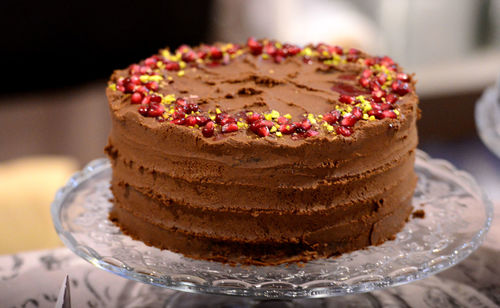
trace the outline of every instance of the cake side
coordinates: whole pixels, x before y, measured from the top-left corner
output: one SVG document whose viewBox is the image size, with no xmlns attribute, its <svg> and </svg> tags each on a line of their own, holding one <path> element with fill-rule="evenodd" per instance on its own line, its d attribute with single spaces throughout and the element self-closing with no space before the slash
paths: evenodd
<svg viewBox="0 0 500 308">
<path fill-rule="evenodd" d="M 192 257 L 236 263 L 273 264 L 329 256 L 383 242 L 402 228 L 411 211 L 411 198 L 416 182 L 413 166 L 417 137 L 416 124 L 418 99 L 414 92 L 414 80 L 387 58 L 375 58 L 357 51 L 355 59 L 350 59 L 351 51 L 331 56 L 331 61 L 315 47 L 307 47 L 279 61 L 265 53 L 255 54 L 250 44 L 237 50 L 242 52 L 225 63 L 214 65 L 201 61 L 194 61 L 182 70 L 172 71 L 156 67 L 158 86 L 149 97 L 161 96 L 160 104 L 164 109 L 160 116 L 150 116 L 140 108 L 151 110 L 150 103 L 133 104 L 135 92 L 127 94 L 117 88 L 137 67 L 115 72 L 107 92 L 113 124 L 107 151 L 113 163 L 112 189 L 115 199 L 111 217 L 125 232 L 151 245 L 180 252 Z M 179 103 L 197 104 L 178 121 Z M 187 53 L 203 50 L 202 46 L 195 48 L 181 47 L 176 54 L 182 59 Z M 190 125 L 190 117 L 205 117 L 207 122 Z M 205 128 L 212 121 L 215 131 L 208 135 Z M 138 76 L 140 82 L 151 83 L 150 77 Z M 311 57 L 302 52 L 311 49 Z M 386 94 L 378 98 L 378 89 Z M 140 67 L 147 67 L 147 59 Z"/>
</svg>

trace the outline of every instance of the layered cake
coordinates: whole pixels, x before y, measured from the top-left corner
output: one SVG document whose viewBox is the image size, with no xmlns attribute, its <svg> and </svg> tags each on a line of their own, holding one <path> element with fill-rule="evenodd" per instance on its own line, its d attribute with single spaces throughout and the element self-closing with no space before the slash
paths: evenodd
<svg viewBox="0 0 500 308">
<path fill-rule="evenodd" d="M 126 234 L 149 245 L 181 253 L 187 257 L 239 264 L 271 265 L 324 258 L 382 243 L 392 238 L 401 230 L 412 211 L 412 197 L 417 180 L 414 164 L 417 135 L 418 98 L 414 91 L 415 81 L 389 57 L 370 56 L 361 51 L 322 44 L 302 46 L 251 38 L 243 45 L 221 43 L 192 47 L 183 45 L 174 51 L 166 49 L 126 69 L 114 71 L 106 90 L 112 119 L 112 127 L 106 151 L 112 163 L 111 189 L 114 197 L 110 218 Z"/>
</svg>

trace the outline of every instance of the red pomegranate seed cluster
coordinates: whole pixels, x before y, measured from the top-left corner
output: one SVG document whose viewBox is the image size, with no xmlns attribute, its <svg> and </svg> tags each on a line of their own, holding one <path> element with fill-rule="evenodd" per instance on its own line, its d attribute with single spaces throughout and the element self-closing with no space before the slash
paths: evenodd
<svg viewBox="0 0 500 308">
<path fill-rule="evenodd" d="M 138 112 L 145 117 L 152 117 L 161 122 L 167 121 L 174 124 L 200 129 L 202 135 L 207 138 L 220 134 L 228 134 L 243 130 L 250 132 L 260 137 L 274 136 L 279 138 L 289 134 L 293 139 L 313 137 L 323 132 L 337 134 L 347 137 L 352 136 L 356 122 L 380 120 L 386 118 L 395 119 L 400 115 L 396 105 L 400 98 L 411 91 L 411 76 L 397 70 L 397 65 L 390 57 L 367 57 L 357 49 L 347 49 L 322 43 L 301 48 L 291 44 L 282 44 L 276 41 L 260 40 L 250 37 L 245 47 L 234 44 L 216 45 L 203 45 L 193 48 L 184 44 L 173 53 L 165 50 L 129 67 L 128 76 L 118 78 L 110 87 L 130 96 L 130 103 L 138 106 Z M 176 98 L 174 94 L 164 95 L 159 93 L 161 82 L 172 82 L 172 74 L 176 74 L 181 78 L 185 73 L 184 69 L 188 67 L 228 65 L 233 59 L 245 54 L 272 61 L 278 64 L 290 57 L 300 57 L 304 63 L 310 64 L 316 61 L 328 66 L 334 66 L 352 63 L 365 67 L 355 79 L 364 90 L 359 92 L 370 94 L 354 95 L 341 94 L 338 99 L 339 103 L 335 109 L 320 115 L 304 114 L 303 118 L 292 120 L 291 114 L 281 115 L 276 109 L 265 113 L 258 113 L 247 110 L 232 115 L 220 110 L 202 110 L 196 102 L 196 97 Z"/>
</svg>

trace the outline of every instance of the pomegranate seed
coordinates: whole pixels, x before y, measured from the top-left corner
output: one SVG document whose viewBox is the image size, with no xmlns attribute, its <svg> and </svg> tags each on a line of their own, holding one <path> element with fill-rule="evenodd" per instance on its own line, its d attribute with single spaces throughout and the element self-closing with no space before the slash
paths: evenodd
<svg viewBox="0 0 500 308">
<path fill-rule="evenodd" d="M 191 50 L 186 53 L 182 54 L 182 60 L 186 62 L 192 62 L 196 60 L 197 56 L 195 52 Z"/>
<path fill-rule="evenodd" d="M 156 67 L 157 61 L 155 58 L 151 57 L 145 60 L 144 64 L 149 67 L 154 68 Z"/>
<path fill-rule="evenodd" d="M 178 125 L 184 125 L 186 121 L 186 118 L 182 117 L 184 118 L 180 118 L 172 120 L 171 123 Z"/>
<path fill-rule="evenodd" d="M 131 103 L 134 104 L 140 104 L 142 102 L 143 98 L 143 94 L 138 92 L 134 92 L 131 97 Z"/>
<path fill-rule="evenodd" d="M 396 79 L 398 80 L 405 81 L 405 82 L 409 81 L 410 78 L 409 77 L 406 73 L 400 72 L 396 74 Z"/>
<path fill-rule="evenodd" d="M 369 69 L 365 69 L 362 73 L 361 75 L 363 78 L 367 78 L 372 77 L 370 76 L 374 73 Z"/>
<path fill-rule="evenodd" d="M 214 122 L 210 121 L 203 127 L 202 132 L 202 133 L 204 137 L 209 137 L 213 136 L 214 132 Z"/>
<path fill-rule="evenodd" d="M 365 88 L 367 88 L 368 87 L 370 83 L 370 79 L 366 77 L 361 77 L 359 80 L 360 85 Z"/>
<path fill-rule="evenodd" d="M 294 133 L 296 129 L 296 125 L 292 124 L 282 124 L 279 129 L 281 133 L 286 134 L 290 134 Z"/>
<path fill-rule="evenodd" d="M 311 64 L 313 63 L 310 57 L 308 56 L 304 56 L 302 60 L 303 62 L 303 63 L 307 64 Z"/>
<path fill-rule="evenodd" d="M 376 64 L 376 60 L 373 58 L 366 58 L 365 61 L 365 65 L 370 66 L 372 66 Z"/>
<path fill-rule="evenodd" d="M 175 71 L 180 70 L 180 67 L 179 63 L 175 62 L 169 62 L 165 64 L 165 69 L 170 71 L 175 70 Z"/>
<path fill-rule="evenodd" d="M 130 82 L 136 85 L 140 85 L 141 83 L 139 76 L 136 75 L 132 75 L 130 78 Z"/>
<path fill-rule="evenodd" d="M 340 113 L 338 110 L 334 110 L 334 111 L 327 113 L 323 115 L 323 121 L 324 119 L 327 123 L 332 124 L 336 123 L 340 118 Z"/>
<path fill-rule="evenodd" d="M 387 80 L 387 75 L 383 73 L 382 73 L 378 75 L 376 81 L 377 79 L 377 82 L 381 85 L 385 84 L 385 83 Z"/>
<path fill-rule="evenodd" d="M 196 124 L 200 125 L 198 126 L 202 126 L 206 125 L 209 120 L 207 117 L 203 116 L 197 116 L 196 119 Z"/>
<path fill-rule="evenodd" d="M 290 121 L 286 118 L 287 117 L 282 116 L 278 117 L 277 122 L 277 123 L 281 125 L 286 124 Z"/>
<path fill-rule="evenodd" d="M 132 64 L 129 68 L 129 73 L 131 74 L 135 74 L 139 73 L 140 67 L 138 64 Z"/>
<path fill-rule="evenodd" d="M 258 120 L 256 121 L 250 125 L 250 129 L 258 135 L 261 127 L 265 127 L 269 133 L 268 127 L 269 128 L 273 126 L 273 124 L 271 121 L 265 120 Z"/>
<path fill-rule="evenodd" d="M 125 87 L 122 85 L 117 85 L 117 90 L 123 92 L 125 92 Z"/>
<path fill-rule="evenodd" d="M 377 80 L 371 80 L 369 84 L 369 87 L 372 91 L 377 90 L 381 90 L 381 86 L 378 82 Z"/>
<path fill-rule="evenodd" d="M 176 100 L 176 104 L 179 106 L 186 107 L 187 105 L 187 104 L 186 100 L 181 98 L 177 98 Z"/>
<path fill-rule="evenodd" d="M 253 114 L 247 117 L 247 123 L 250 124 L 254 122 L 262 119 L 263 117 L 263 116 L 257 113 L 253 113 Z"/>
<path fill-rule="evenodd" d="M 289 46 L 288 45 L 287 50 L 288 54 L 292 56 L 298 54 L 301 50 L 301 48 L 297 46 L 293 45 Z"/>
<path fill-rule="evenodd" d="M 382 99 L 386 94 L 386 92 L 380 89 L 378 90 L 374 90 L 371 92 L 371 96 L 374 100 L 374 101 L 378 102 L 382 101 Z"/>
<path fill-rule="evenodd" d="M 383 110 L 379 110 L 373 109 L 369 111 L 368 110 L 368 115 L 371 116 L 373 116 L 378 119 L 382 119 L 383 118 L 382 111 Z"/>
<path fill-rule="evenodd" d="M 149 91 L 149 89 L 143 85 L 140 85 L 135 88 L 135 92 L 138 92 L 144 95 L 146 95 Z"/>
<path fill-rule="evenodd" d="M 359 55 L 355 54 L 349 54 L 346 56 L 346 60 L 349 62 L 355 62 L 359 59 Z"/>
<path fill-rule="evenodd" d="M 386 102 L 390 104 L 394 104 L 398 100 L 398 96 L 392 93 L 390 93 L 386 95 Z"/>
<path fill-rule="evenodd" d="M 151 73 L 151 69 L 149 67 L 145 66 L 140 66 L 139 71 L 140 74 L 142 75 Z"/>
<path fill-rule="evenodd" d="M 131 83 L 127 83 L 125 86 L 125 90 L 124 93 L 133 93 L 135 89 L 135 85 Z"/>
<path fill-rule="evenodd" d="M 351 114 L 348 114 L 344 116 L 340 122 L 341 125 L 344 126 L 354 126 L 357 121 L 356 117 L 355 116 Z"/>
<path fill-rule="evenodd" d="M 305 130 L 305 131 L 309 131 L 307 130 L 311 129 L 312 125 L 310 121 L 308 119 L 304 119 L 301 123 L 301 128 Z"/>
<path fill-rule="evenodd" d="M 155 96 L 154 94 L 150 96 L 150 101 L 154 103 L 159 103 L 163 100 L 162 99 L 160 96 L 156 95 Z"/>
<path fill-rule="evenodd" d="M 186 118 L 185 125 L 188 126 L 193 126 L 197 124 L 197 120 L 195 116 L 189 116 Z"/>
<path fill-rule="evenodd" d="M 387 110 L 391 109 L 392 106 L 390 104 L 386 103 L 381 103 L 380 106 L 380 110 Z"/>
<path fill-rule="evenodd" d="M 216 115 L 216 119 L 215 120 L 217 124 L 221 124 L 222 120 L 230 116 L 226 113 L 220 113 Z"/>
<path fill-rule="evenodd" d="M 222 133 L 229 133 L 234 132 L 238 130 L 238 128 L 237 124 L 233 123 L 229 123 L 222 126 L 222 130 L 221 128 Z"/>
<path fill-rule="evenodd" d="M 391 86 L 392 90 L 397 94 L 402 96 L 406 95 L 410 91 L 408 83 L 400 81 L 401 80 L 397 80 L 393 82 Z"/>
<path fill-rule="evenodd" d="M 152 97 L 148 95 L 144 97 L 141 102 L 142 105 L 149 105 L 151 98 Z"/>
<path fill-rule="evenodd" d="M 141 115 L 146 116 L 147 116 L 149 109 L 149 107 L 147 106 L 140 106 L 138 110 Z"/>
<path fill-rule="evenodd" d="M 275 47 L 275 46 L 270 43 L 268 43 L 264 48 L 264 52 L 268 54 L 273 57 L 276 55 L 276 51 L 277 51 Z"/>
<path fill-rule="evenodd" d="M 145 84 L 147 85 L 145 85 L 149 90 L 153 91 L 157 91 L 159 88 L 159 86 L 157 82 L 155 81 L 151 81 Z"/>
<path fill-rule="evenodd" d="M 340 95 L 339 100 L 339 102 L 349 104 L 351 104 L 355 102 L 355 97 L 346 95 Z"/>
<path fill-rule="evenodd" d="M 222 125 L 224 125 L 236 123 L 236 119 L 232 117 L 229 117 L 228 115 L 228 117 L 221 119 L 219 124 Z"/>
<path fill-rule="evenodd" d="M 205 51 L 198 51 L 197 53 L 197 57 L 201 59 L 205 59 L 207 57 L 208 53 Z"/>
<path fill-rule="evenodd" d="M 163 106 L 164 105 L 151 105 L 148 112 L 148 116 L 153 117 L 161 116 L 164 112 L 165 110 Z"/>
<path fill-rule="evenodd" d="M 193 103 L 188 103 L 186 106 L 186 113 L 196 112 L 199 111 L 199 106 L 197 104 Z"/>
<path fill-rule="evenodd" d="M 251 38 L 248 38 L 247 45 L 250 50 L 250 53 L 255 56 L 257 56 L 261 54 L 262 53 L 262 49 L 264 46 L 260 43 L 253 37 L 249 37 Z"/>
<path fill-rule="evenodd" d="M 274 61 L 274 62 L 278 64 L 284 61 L 285 57 L 284 57 L 280 55 L 276 55 L 276 57 L 275 55 L 273 59 Z"/>
<path fill-rule="evenodd" d="M 339 46 L 329 46 L 328 49 L 331 53 L 336 53 L 338 55 L 342 55 L 343 53 L 343 48 Z"/>
<path fill-rule="evenodd" d="M 346 137 L 347 137 L 351 136 L 352 132 L 353 132 L 351 128 L 342 126 L 339 126 L 336 131 L 337 131 L 337 133 L 342 135 Z"/>
<path fill-rule="evenodd" d="M 320 133 L 314 130 L 309 130 L 305 133 L 305 137 L 311 137 L 315 136 L 319 134 Z"/>
<path fill-rule="evenodd" d="M 268 127 L 264 126 L 257 128 L 256 134 L 260 136 L 261 137 L 265 137 L 269 135 L 269 131 Z"/>
<path fill-rule="evenodd" d="M 223 55 L 222 51 L 218 48 L 215 46 L 211 46 L 210 49 L 209 54 L 210 52 L 210 58 L 214 60 L 217 60 L 222 59 Z"/>
<path fill-rule="evenodd" d="M 360 120 L 362 118 L 363 114 L 362 109 L 358 107 L 354 107 L 351 113 L 352 113 L 353 116 L 358 120 Z"/>
<path fill-rule="evenodd" d="M 392 110 L 384 110 L 382 113 L 382 118 L 397 118 L 397 117 L 396 113 Z"/>
<path fill-rule="evenodd" d="M 359 50 L 355 48 L 351 48 L 348 50 L 348 54 L 353 55 L 358 55 L 360 54 L 360 50 Z"/>
<path fill-rule="evenodd" d="M 185 113 L 180 111 L 177 111 L 173 113 L 172 117 L 175 119 L 185 119 Z"/>
<path fill-rule="evenodd" d="M 390 67 L 395 64 L 393 60 L 389 57 L 387 56 L 385 56 L 381 58 L 380 63 L 383 66 Z"/>
</svg>

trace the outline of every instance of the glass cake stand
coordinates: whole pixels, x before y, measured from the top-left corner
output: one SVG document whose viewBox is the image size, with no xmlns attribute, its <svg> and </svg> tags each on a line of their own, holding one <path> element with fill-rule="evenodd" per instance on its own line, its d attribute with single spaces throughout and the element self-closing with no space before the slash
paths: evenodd
<svg viewBox="0 0 500 308">
<path fill-rule="evenodd" d="M 150 247 L 123 234 L 107 217 L 112 196 L 109 187 L 111 173 L 110 162 L 106 159 L 94 160 L 81 171 L 75 174 L 57 194 L 51 208 L 54 225 L 63 243 L 75 253 L 95 266 L 126 278 L 152 285 L 198 294 L 179 292 L 170 297 L 170 303 L 164 303 L 164 307 L 195 307 L 194 302 L 202 302 L 199 307 L 270 307 L 269 303 L 283 307 L 328 307 L 339 304 L 339 300 L 350 298 L 358 304 L 363 300 L 363 295 L 341 297 L 337 296 L 368 292 L 411 282 L 434 274 L 457 264 L 473 252 L 481 243 L 491 223 L 493 210 L 492 205 L 471 176 L 465 172 L 457 170 L 447 161 L 433 159 L 418 149 L 415 168 L 419 178 L 413 201 L 414 208 L 425 210 L 425 218 L 412 218 L 393 241 L 388 241 L 381 245 L 345 254 L 335 258 L 317 260 L 301 265 L 288 265 L 264 267 L 252 266 L 230 266 L 215 262 L 194 260 L 172 252 Z M 325 298 L 321 300 L 311 300 L 311 298 Z"/>
<path fill-rule="evenodd" d="M 500 157 L 500 80 L 497 86 L 486 89 L 481 97 L 476 104 L 475 109 L 475 120 L 479 135 L 482 140 L 489 149 L 499 157 Z"/>
</svg>

